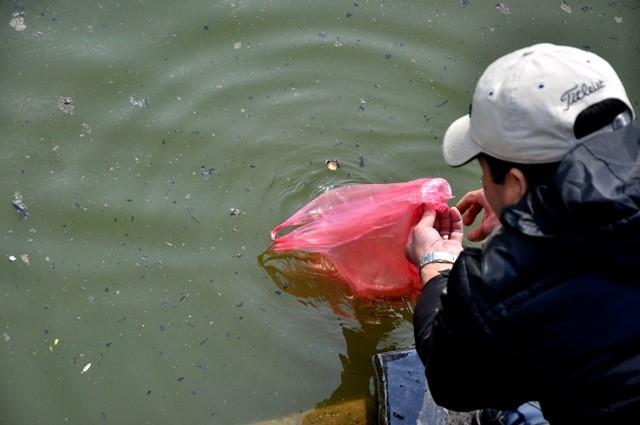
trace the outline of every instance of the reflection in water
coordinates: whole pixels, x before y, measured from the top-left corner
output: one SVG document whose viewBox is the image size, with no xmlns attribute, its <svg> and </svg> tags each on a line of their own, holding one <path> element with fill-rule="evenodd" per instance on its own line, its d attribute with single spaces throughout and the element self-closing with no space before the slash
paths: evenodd
<svg viewBox="0 0 640 425">
<path fill-rule="evenodd" d="M 317 408 L 334 405 L 355 399 L 372 397 L 372 389 L 374 369 L 372 359 L 375 354 L 404 347 L 397 347 L 390 336 L 393 331 L 411 322 L 413 313 L 413 302 L 405 299 L 373 301 L 355 297 L 346 282 L 331 264 L 321 254 L 297 251 L 282 253 L 268 249 L 259 256 L 258 261 L 281 290 L 299 298 L 301 303 L 317 309 L 322 305 L 328 305 L 336 315 L 340 317 L 340 325 L 346 344 L 346 353 L 340 353 L 339 357 L 342 365 L 341 382 L 329 398 L 318 403 Z M 380 346 L 381 342 L 386 345 Z"/>
</svg>

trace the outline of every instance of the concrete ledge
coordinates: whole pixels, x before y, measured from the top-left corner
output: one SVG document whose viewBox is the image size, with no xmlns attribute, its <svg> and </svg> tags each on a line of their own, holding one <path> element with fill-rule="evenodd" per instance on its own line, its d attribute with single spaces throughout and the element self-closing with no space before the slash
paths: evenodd
<svg viewBox="0 0 640 425">
<path fill-rule="evenodd" d="M 472 414 L 468 412 L 453 412 L 438 406 L 433 399 L 429 390 L 424 372 L 424 367 L 414 347 L 378 354 L 373 357 L 376 379 L 378 406 L 378 424 L 383 425 L 417 424 L 428 425 L 470 425 Z"/>
</svg>

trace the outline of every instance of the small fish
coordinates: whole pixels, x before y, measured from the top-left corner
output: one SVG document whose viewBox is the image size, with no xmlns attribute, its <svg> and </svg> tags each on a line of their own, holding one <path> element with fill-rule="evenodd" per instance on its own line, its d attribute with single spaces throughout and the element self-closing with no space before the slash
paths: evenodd
<svg viewBox="0 0 640 425">
<path fill-rule="evenodd" d="M 330 170 L 336 170 L 340 168 L 340 165 L 337 159 L 335 160 L 325 160 L 326 165 L 327 163 L 327 168 Z"/>
</svg>

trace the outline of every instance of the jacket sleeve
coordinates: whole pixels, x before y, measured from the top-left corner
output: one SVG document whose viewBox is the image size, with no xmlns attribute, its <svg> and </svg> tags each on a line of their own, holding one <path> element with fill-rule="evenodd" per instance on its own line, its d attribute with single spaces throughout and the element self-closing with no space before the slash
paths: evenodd
<svg viewBox="0 0 640 425">
<path fill-rule="evenodd" d="M 448 276 L 436 276 L 427 283 L 416 305 L 414 317 L 414 329 L 417 351 L 424 365 L 429 388 L 436 402 L 443 407 L 458 411 L 467 411 L 488 407 L 503 409 L 513 408 L 526 401 L 522 394 L 517 394 L 509 383 L 510 379 L 517 379 L 523 368 L 510 356 L 505 353 L 493 337 L 480 312 L 477 303 L 482 301 L 476 297 L 471 289 L 475 281 L 481 279 L 480 249 L 468 247 L 461 255 Z M 440 292 L 440 302 L 434 302 L 434 290 L 445 287 Z"/>
<path fill-rule="evenodd" d="M 417 341 L 430 334 L 435 317 L 441 306 L 441 293 L 445 290 L 449 276 L 450 270 L 445 270 L 435 277 L 429 280 L 424 286 L 416 305 L 414 312 L 414 336 Z M 417 350 L 420 354 L 420 348 L 417 344 Z"/>
</svg>

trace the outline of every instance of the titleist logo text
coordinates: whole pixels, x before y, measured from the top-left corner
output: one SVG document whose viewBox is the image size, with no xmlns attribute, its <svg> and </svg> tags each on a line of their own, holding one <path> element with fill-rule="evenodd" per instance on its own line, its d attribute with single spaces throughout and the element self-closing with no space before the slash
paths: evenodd
<svg viewBox="0 0 640 425">
<path fill-rule="evenodd" d="M 569 110 L 572 105 L 584 98 L 605 87 L 605 81 L 599 80 L 600 81 L 593 82 L 589 84 L 576 85 L 562 94 L 561 99 L 566 105 L 565 110 Z"/>
</svg>

